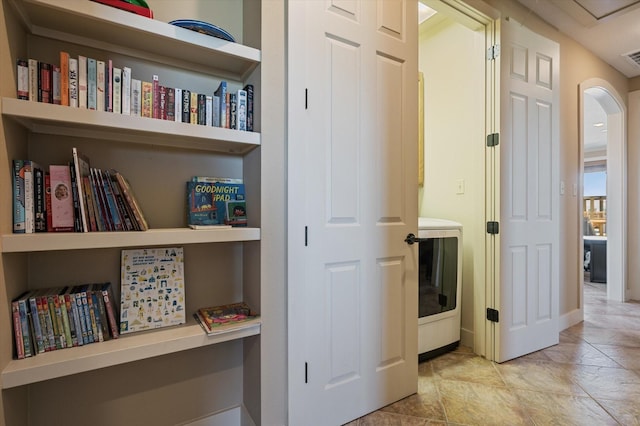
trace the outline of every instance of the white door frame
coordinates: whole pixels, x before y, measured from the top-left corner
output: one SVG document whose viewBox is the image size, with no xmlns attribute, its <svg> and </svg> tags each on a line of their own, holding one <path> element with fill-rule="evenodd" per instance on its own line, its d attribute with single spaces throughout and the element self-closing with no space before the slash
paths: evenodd
<svg viewBox="0 0 640 426">
<path fill-rule="evenodd" d="M 584 153 L 584 93 L 589 92 L 603 108 L 607 117 L 607 229 L 607 299 L 622 302 L 628 300 L 627 291 L 627 151 L 626 122 L 627 116 L 626 105 L 614 87 L 605 80 L 598 78 L 592 78 L 580 83 L 579 88 L 580 120 L 581 118 L 579 153 L 580 174 L 579 181 L 578 211 L 582 212 L 583 207 Z M 583 221 L 579 219 L 579 252 L 583 259 L 584 249 L 582 239 L 583 231 Z M 583 313 L 583 292 L 584 280 L 580 278 L 579 306 Z M 583 277 L 583 267 L 580 261 L 578 277 Z"/>
</svg>

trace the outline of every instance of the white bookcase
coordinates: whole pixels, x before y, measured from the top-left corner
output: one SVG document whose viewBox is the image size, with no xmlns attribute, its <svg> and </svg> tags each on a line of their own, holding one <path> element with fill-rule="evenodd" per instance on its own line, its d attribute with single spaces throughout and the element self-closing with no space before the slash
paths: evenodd
<svg viewBox="0 0 640 426">
<path fill-rule="evenodd" d="M 261 325 L 209 338 L 190 315 L 199 307 L 243 300 L 261 311 L 261 206 L 262 202 L 260 109 L 257 101 L 254 133 L 79 109 L 16 99 L 16 60 L 32 58 L 57 65 L 60 51 L 113 61 L 115 65 L 132 67 L 134 78 L 150 81 L 152 73 L 160 76 L 161 84 L 211 94 L 223 79 L 235 90 L 251 82 L 260 96 L 261 56 L 259 36 L 253 36 L 255 47 L 231 43 L 86 0 L 2 0 L 0 110 L 1 115 L 0 140 L 2 148 L 0 243 L 2 258 L 0 281 L 0 378 L 3 400 L 0 424 L 58 424 L 185 424 L 206 418 L 239 418 L 239 424 L 261 423 Z M 115 340 L 50 352 L 22 360 L 13 360 L 13 332 L 9 302 L 25 290 L 110 280 L 119 294 L 121 249 L 151 246 L 185 248 L 185 290 L 188 321 L 185 325 L 126 335 Z M 87 155 L 94 167 L 118 169 L 129 179 L 152 229 L 142 232 L 12 234 L 12 202 L 11 163 L 13 159 L 32 159 L 43 165 L 68 163 L 73 145 Z M 197 231 L 187 228 L 185 183 L 193 174 L 244 178 L 247 192 L 249 228 Z M 260 22 L 261 2 L 245 1 L 238 18 L 246 22 Z"/>
</svg>

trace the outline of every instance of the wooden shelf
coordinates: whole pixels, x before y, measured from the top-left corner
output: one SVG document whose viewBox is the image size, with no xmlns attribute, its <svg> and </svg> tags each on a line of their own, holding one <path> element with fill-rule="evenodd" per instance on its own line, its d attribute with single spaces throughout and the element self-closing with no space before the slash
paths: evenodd
<svg viewBox="0 0 640 426">
<path fill-rule="evenodd" d="M 15 387 L 126 363 L 181 351 L 215 344 L 260 334 L 261 324 L 252 324 L 244 328 L 238 329 L 221 334 L 208 336 L 194 319 L 185 325 L 121 336 L 120 338 L 79 347 L 63 349 L 45 353 L 29 358 L 11 361 L 3 371 L 1 376 L 3 389 Z"/>
<path fill-rule="evenodd" d="M 88 0 L 13 0 L 21 14 L 28 29 L 33 34 L 136 56 L 156 55 L 191 69 L 195 64 L 212 73 L 237 79 L 244 80 L 260 62 L 261 54 L 259 50 L 199 33 Z"/>
<path fill-rule="evenodd" d="M 260 145 L 260 133 L 184 123 L 104 112 L 5 97 L 1 99 L 1 109 L 2 115 L 12 118 L 35 133 L 51 134 L 122 141 L 136 143 L 194 149 L 236 154 L 245 154 Z"/>
<path fill-rule="evenodd" d="M 11 234 L 1 235 L 2 253 L 9 253 L 87 249 L 126 247 L 151 246 L 171 244 L 176 245 L 187 244 L 216 243 L 260 240 L 260 228 L 233 228 L 206 230 L 195 230 L 188 228 L 169 228 L 135 232 L 115 232 L 57 233 Z"/>
</svg>

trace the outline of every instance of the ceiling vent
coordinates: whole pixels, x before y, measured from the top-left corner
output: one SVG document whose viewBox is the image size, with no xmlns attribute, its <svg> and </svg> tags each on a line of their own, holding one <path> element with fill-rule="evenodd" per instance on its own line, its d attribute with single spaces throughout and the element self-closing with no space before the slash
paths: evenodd
<svg viewBox="0 0 640 426">
<path fill-rule="evenodd" d="M 629 62 L 636 66 L 640 68 L 640 51 L 634 51 L 636 52 L 627 53 L 623 55 Z"/>
</svg>

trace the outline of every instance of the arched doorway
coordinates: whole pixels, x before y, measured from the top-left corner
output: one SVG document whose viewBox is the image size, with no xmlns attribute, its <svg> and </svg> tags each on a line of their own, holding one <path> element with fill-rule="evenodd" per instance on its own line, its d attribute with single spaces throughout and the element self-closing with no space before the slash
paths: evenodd
<svg viewBox="0 0 640 426">
<path fill-rule="evenodd" d="M 583 211 L 584 192 L 583 181 L 585 170 L 585 136 L 588 132 L 587 126 L 593 126 L 599 123 L 587 122 L 585 114 L 585 105 L 589 102 L 588 98 L 595 100 L 604 112 L 606 132 L 606 153 L 604 157 L 607 171 L 606 188 L 606 267 L 607 299 L 621 302 L 626 300 L 627 266 L 626 234 L 627 224 L 627 211 L 626 124 L 626 109 L 621 97 L 609 83 L 601 79 L 589 79 L 580 84 L 580 112 L 582 127 L 580 135 L 580 173 L 579 210 Z M 585 223 L 580 220 L 580 236 L 585 234 Z M 583 307 L 582 296 L 583 282 L 580 287 L 581 308 Z M 582 237 L 580 243 L 580 253 L 584 249 Z M 583 276 L 582 265 L 580 265 L 581 270 L 579 276 Z"/>
</svg>

